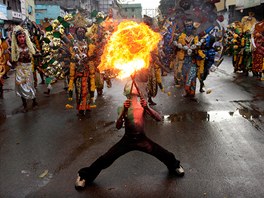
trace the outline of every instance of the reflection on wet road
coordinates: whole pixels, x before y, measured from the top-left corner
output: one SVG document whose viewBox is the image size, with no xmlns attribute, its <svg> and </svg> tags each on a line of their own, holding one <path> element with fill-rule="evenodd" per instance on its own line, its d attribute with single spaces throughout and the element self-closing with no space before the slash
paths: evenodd
<svg viewBox="0 0 264 198">
<path fill-rule="evenodd" d="M 263 118 L 264 113 L 254 109 L 244 108 L 240 108 L 242 109 L 237 109 L 234 111 L 211 111 L 205 112 L 201 111 L 189 112 L 181 112 L 170 115 L 164 115 L 164 123 L 178 122 L 195 121 L 220 122 L 226 120 L 240 117 L 245 119 L 253 123 L 255 119 L 256 120 L 258 120 L 261 124 L 264 121 L 260 119 Z M 259 127 L 255 127 L 259 129 L 261 128 Z"/>
</svg>

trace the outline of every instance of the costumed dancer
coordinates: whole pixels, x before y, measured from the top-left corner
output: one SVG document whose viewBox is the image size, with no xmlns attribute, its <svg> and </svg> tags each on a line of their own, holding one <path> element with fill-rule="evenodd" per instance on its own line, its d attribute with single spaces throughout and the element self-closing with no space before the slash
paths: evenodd
<svg viewBox="0 0 264 198">
<path fill-rule="evenodd" d="M 85 115 L 86 110 L 90 110 L 89 100 L 88 95 L 88 86 L 89 68 L 88 64 L 87 55 L 88 48 L 87 43 L 84 39 L 86 37 L 84 37 L 86 30 L 84 27 L 78 27 L 75 32 L 76 34 L 76 40 L 74 40 L 73 47 L 69 48 L 72 54 L 70 66 L 70 72 L 68 89 L 69 95 L 69 100 L 72 100 L 73 94 L 73 90 L 75 86 L 75 90 L 76 100 L 77 105 L 76 107 L 79 113 L 79 115 Z"/>
<path fill-rule="evenodd" d="M 21 97 L 24 109 L 23 110 L 25 113 L 27 110 L 27 100 L 32 98 L 33 102 L 33 108 L 37 107 L 38 104 L 36 100 L 36 90 L 34 86 L 33 69 L 33 55 L 35 54 L 35 50 L 33 44 L 30 39 L 28 31 L 20 26 L 15 26 L 13 30 L 12 37 L 12 45 L 11 52 L 12 61 L 16 68 L 15 83 L 15 93 L 20 97 Z"/>
<path fill-rule="evenodd" d="M 175 60 L 175 47 L 172 42 L 174 37 L 175 29 L 177 29 L 177 25 L 176 21 L 174 17 L 169 17 L 165 22 L 164 26 L 162 31 L 164 44 L 163 45 L 163 50 L 165 55 L 163 58 L 162 62 L 167 69 L 173 69 L 174 64 Z M 166 77 L 167 73 L 166 71 L 162 69 L 162 75 Z"/>
<path fill-rule="evenodd" d="M 94 102 L 95 80 L 95 70 L 93 65 L 89 65 L 88 48 L 88 42 L 86 36 L 85 38 L 87 21 L 78 13 L 78 17 L 75 16 L 74 24 L 75 26 L 75 38 L 73 44 L 70 48 L 71 55 L 70 72 L 69 83 L 68 88 L 69 96 L 69 100 L 72 100 L 74 86 L 75 88 L 75 93 L 77 106 L 76 107 L 80 116 L 84 116 L 87 110 L 96 107 Z"/>
<path fill-rule="evenodd" d="M 254 75 L 262 80 L 264 80 L 264 20 L 260 21 L 255 24 L 252 36 L 253 52 L 253 57 L 252 70 Z"/>
<path fill-rule="evenodd" d="M 96 80 L 96 77 L 98 78 L 97 79 L 102 79 L 100 76 L 96 76 L 96 74 L 96 73 L 99 74 L 101 73 L 97 70 L 97 66 L 99 65 L 98 61 L 98 57 L 96 47 L 96 45 L 92 43 L 89 43 L 88 48 L 88 53 L 87 51 L 88 57 L 89 75 L 89 83 L 88 81 L 89 87 L 90 101 L 89 106 L 90 104 L 90 108 L 95 108 L 96 106 L 94 97 L 95 91 L 98 87 L 99 92 L 99 96 L 102 92 L 103 88 L 101 81 L 99 80 Z M 96 41 L 95 42 L 96 44 Z"/>
<path fill-rule="evenodd" d="M 232 42 L 233 48 L 232 61 L 234 69 L 234 73 L 236 73 L 238 71 L 243 71 L 243 69 L 244 69 L 242 64 L 243 58 L 243 53 L 242 38 L 242 23 L 239 21 L 234 21 L 232 25 L 234 29 L 234 32 Z"/>
<path fill-rule="evenodd" d="M 6 61 L 2 63 L 5 65 L 5 72 L 3 76 L 3 79 L 6 79 L 10 77 L 7 74 L 11 67 L 10 63 L 11 61 L 11 52 L 10 48 L 11 49 L 10 45 L 11 41 L 10 43 L 11 37 L 10 39 L 8 35 L 8 37 L 4 39 L 3 37 L 2 39 L 2 35 L 0 32 L 1 40 L 1 46 L 3 50 L 3 52 L 2 52 L 4 57 L 3 61 Z"/>
<path fill-rule="evenodd" d="M 89 64 L 92 68 L 93 67 L 95 82 L 95 88 L 97 92 L 97 95 L 100 96 L 103 94 L 104 84 L 104 74 L 102 74 L 98 68 L 100 61 L 101 54 L 103 53 L 103 49 L 105 42 L 103 37 L 99 36 L 99 38 L 97 38 L 94 40 L 94 44 L 92 43 L 89 44 L 89 52 L 88 50 Z"/>
<path fill-rule="evenodd" d="M 160 60 L 159 51 L 157 47 L 156 49 L 151 52 L 151 57 L 149 69 L 148 74 L 147 89 L 148 99 L 148 103 L 151 105 L 156 105 L 156 103 L 151 99 L 153 98 L 157 95 L 158 89 L 159 88 L 162 90 L 160 91 L 164 91 L 163 87 L 162 82 L 161 72 L 162 64 Z"/>
<path fill-rule="evenodd" d="M 224 53 L 223 55 L 224 49 L 224 36 L 223 32 L 218 31 L 217 33 L 216 31 L 215 37 L 215 41 L 212 47 L 215 49 L 215 58 L 214 65 L 215 67 L 219 67 L 222 62 L 224 59 Z"/>
<path fill-rule="evenodd" d="M 4 79 L 3 77 L 6 71 L 5 67 L 6 65 L 6 61 L 5 57 L 3 53 L 4 51 L 2 45 L 2 41 L 0 38 L 0 99 L 3 98 L 3 93 Z"/>
<path fill-rule="evenodd" d="M 42 68 L 45 74 L 45 82 L 47 86 L 47 90 L 43 93 L 49 96 L 52 89 L 52 84 L 60 80 L 64 79 L 64 89 L 66 90 L 67 85 L 65 85 L 68 75 L 70 58 L 71 54 L 69 48 L 70 43 L 71 45 L 71 40 L 72 36 L 69 31 L 70 26 L 70 22 L 73 18 L 71 14 L 68 14 L 63 17 L 59 16 L 58 15 L 57 19 L 50 21 L 46 20 L 42 25 L 45 29 L 45 37 L 43 40 L 42 49 L 43 59 Z"/>
<path fill-rule="evenodd" d="M 39 37 L 40 32 L 38 26 L 28 18 L 26 17 L 22 22 L 20 25 L 22 27 L 27 29 L 31 40 L 35 48 L 36 52 L 33 56 L 33 67 L 34 85 L 36 89 L 38 84 L 37 71 L 39 69 L 37 69 L 40 65 L 41 62 L 39 58 L 41 57 L 40 52 L 41 49 Z M 43 73 L 40 73 L 41 79 L 42 79 L 42 83 L 44 84 Z"/>
<path fill-rule="evenodd" d="M 37 72 L 38 73 L 39 73 L 41 80 L 41 84 L 43 84 L 45 83 L 44 78 L 44 74 L 42 70 L 40 69 L 41 67 L 42 58 L 41 51 L 41 39 L 42 39 L 44 35 L 40 28 L 36 23 L 27 18 L 26 17 L 20 25 L 28 30 L 30 37 L 31 40 L 35 48 L 36 52 L 33 56 L 33 64 L 34 64 L 33 68 L 34 84 L 35 88 L 37 88 L 38 82 Z"/>
<path fill-rule="evenodd" d="M 248 75 L 248 72 L 252 71 L 252 50 L 251 46 L 252 46 L 251 42 L 251 38 L 252 30 L 253 27 L 257 21 L 255 17 L 254 18 L 254 13 L 250 12 L 249 15 L 250 16 L 245 16 L 241 19 L 243 35 L 242 42 L 242 46 L 244 47 L 243 52 L 243 62 L 242 62 L 245 74 Z"/>
<path fill-rule="evenodd" d="M 205 38 L 204 49 L 204 53 L 205 57 L 202 68 L 203 66 L 202 72 L 199 67 L 199 69 L 198 78 L 200 82 L 200 87 L 199 91 L 202 92 L 204 92 L 203 86 L 204 88 L 204 82 L 209 74 L 210 69 L 214 63 L 215 61 L 215 57 L 216 51 L 213 46 L 213 45 L 215 42 L 215 37 L 209 35 Z"/>
<path fill-rule="evenodd" d="M 45 83 L 47 87 L 47 91 L 46 91 L 43 93 L 47 95 L 45 96 L 49 96 L 51 91 L 53 87 L 52 86 L 53 83 L 57 82 L 57 73 L 63 73 L 61 66 L 57 67 L 60 54 L 58 53 L 61 46 L 61 41 L 60 37 L 61 35 L 57 30 L 57 29 L 59 26 L 59 22 L 56 18 L 52 23 L 50 27 L 52 27 L 52 30 L 46 32 L 47 37 L 51 39 L 50 40 L 49 47 L 50 45 L 49 53 L 48 57 L 45 57 L 49 60 L 47 61 L 43 60 L 48 64 L 44 64 L 43 66 L 45 75 Z M 58 67 L 60 71 L 61 70 L 62 71 L 58 72 Z"/>
<path fill-rule="evenodd" d="M 170 69 L 165 68 L 162 63 L 161 60 L 165 55 L 163 49 L 163 47 L 164 41 L 160 41 L 157 47 L 151 52 L 150 63 L 148 69 L 147 81 L 146 86 L 147 84 L 146 89 L 148 100 L 149 105 L 156 105 L 156 103 L 151 99 L 153 98 L 157 95 L 158 89 L 159 87 L 163 92 L 164 90 L 162 83 L 162 72 L 164 72 L 168 73 Z M 156 24 L 154 24 L 154 20 L 150 17 L 145 17 L 145 19 L 144 23 L 148 25 L 152 30 L 158 30 L 158 28 Z"/>
<path fill-rule="evenodd" d="M 182 83 L 182 71 L 184 60 L 185 54 L 184 50 L 177 46 L 179 41 L 179 43 L 183 43 L 184 41 L 179 40 L 179 36 L 181 35 L 181 34 L 176 38 L 175 39 L 174 43 L 177 47 L 176 54 L 176 56 L 174 68 L 174 78 L 175 86 L 179 88 Z"/>
<path fill-rule="evenodd" d="M 181 50 L 178 49 L 177 46 L 174 48 L 175 52 L 174 51 L 175 56 L 172 62 L 173 65 L 172 66 L 174 73 L 174 78 L 175 86 L 179 88 L 182 80 L 182 70 L 184 55 Z M 173 36 L 171 41 L 175 46 L 175 41 L 177 42 L 178 39 L 180 35 L 184 30 L 184 21 L 186 18 L 184 11 L 182 8 L 177 8 L 175 11 L 175 17 L 174 15 L 175 24 L 173 30 Z"/>
<path fill-rule="evenodd" d="M 89 60 L 91 66 L 94 67 L 95 75 L 95 88 L 97 92 L 97 96 L 99 96 L 103 94 L 104 84 L 105 81 L 106 83 L 108 88 L 112 88 L 112 84 L 111 79 L 116 77 L 115 73 L 112 69 L 108 68 L 100 72 L 99 65 L 101 65 L 101 56 L 103 55 L 104 49 L 105 46 L 112 33 L 116 30 L 118 23 L 117 21 L 113 19 L 113 10 L 109 8 L 109 12 L 107 17 L 101 12 L 96 11 L 94 10 L 91 14 L 91 16 L 93 23 L 87 30 L 87 31 L 86 35 L 89 40 L 89 52 L 88 52 L 90 57 Z"/>
<path fill-rule="evenodd" d="M 37 73 L 38 71 L 41 80 L 40 84 L 45 84 L 44 73 L 42 69 L 41 70 L 42 64 L 41 66 L 43 57 L 41 53 L 42 49 L 42 45 L 41 47 L 43 36 L 44 38 L 44 33 L 40 28 L 38 25 L 33 22 L 34 28 L 32 34 L 33 40 L 37 50 L 35 55 L 34 56 L 34 73 L 35 87 L 37 87 L 38 82 Z"/>
<path fill-rule="evenodd" d="M 101 27 L 99 23 L 95 22 L 88 28 L 87 27 L 87 31 L 85 35 L 89 40 L 88 43 L 88 62 L 91 73 L 90 77 L 95 84 L 91 84 L 91 88 L 93 93 L 92 98 L 93 107 L 96 107 L 94 101 L 94 96 L 95 90 L 97 91 L 97 95 L 99 96 L 103 94 L 104 83 L 104 79 L 103 74 L 101 74 L 98 68 L 97 68 L 100 63 L 100 56 L 102 53 L 104 47 L 105 41 L 103 35 L 102 25 Z M 100 16 L 102 15 L 98 12 L 96 16 Z M 95 17 L 95 21 L 96 19 L 98 17 Z"/>
<path fill-rule="evenodd" d="M 224 46 L 223 54 L 228 56 L 232 56 L 233 52 L 233 41 L 232 43 L 234 31 L 232 24 L 228 25 L 224 35 L 224 44 L 223 48 Z"/>
<path fill-rule="evenodd" d="M 151 140 L 145 135 L 144 128 L 144 115 L 147 114 L 149 115 L 157 121 L 161 121 L 162 119 L 161 115 L 157 112 L 148 106 L 146 100 L 142 98 L 138 99 L 140 95 L 136 87 L 137 85 L 130 81 L 124 86 L 124 94 L 127 98 L 122 107 L 117 110 L 119 115 L 116 124 L 116 129 L 121 129 L 124 122 L 125 128 L 125 133 L 121 140 L 111 147 L 107 152 L 92 163 L 89 167 L 85 167 L 79 170 L 76 182 L 74 187 L 78 190 L 84 189 L 88 185 L 92 183 L 100 173 L 102 170 L 107 168 L 116 160 L 121 156 L 131 151 L 137 150 L 152 155 L 165 164 L 168 169 L 170 173 L 174 174 L 177 176 L 184 176 L 184 168 L 180 165 L 180 161 L 175 158 L 174 154 L 168 151 L 167 150 Z"/>
<path fill-rule="evenodd" d="M 204 92 L 204 82 L 207 77 L 209 73 L 210 68 L 211 68 L 215 61 L 215 54 L 216 54 L 215 50 L 213 46 L 215 42 L 215 36 L 211 35 L 214 30 L 214 26 L 210 26 L 210 27 L 200 33 L 202 44 L 200 48 L 200 49 L 197 50 L 196 61 L 198 70 L 197 72 L 197 76 L 199 80 L 200 84 L 200 88 L 199 90 L 201 93 Z"/>
<path fill-rule="evenodd" d="M 198 48 L 200 47 L 202 43 L 197 36 L 194 35 L 194 31 L 195 29 L 193 25 L 193 21 L 191 19 L 187 19 L 185 22 L 185 32 L 181 33 L 178 39 L 179 40 L 173 43 L 179 48 L 178 54 L 179 52 L 181 55 L 179 61 L 183 61 L 183 65 L 182 74 L 185 93 L 184 96 L 187 97 L 194 97 L 195 95 L 196 84 L 197 70 L 197 63 L 195 57 L 195 51 L 197 52 L 198 50 L 198 54 L 202 55 L 203 51 Z"/>
</svg>

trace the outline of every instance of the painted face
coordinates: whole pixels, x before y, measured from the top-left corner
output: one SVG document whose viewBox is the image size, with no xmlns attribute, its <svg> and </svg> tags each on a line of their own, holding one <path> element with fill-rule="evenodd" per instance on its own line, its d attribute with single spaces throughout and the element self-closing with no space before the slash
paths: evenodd
<svg viewBox="0 0 264 198">
<path fill-rule="evenodd" d="M 19 45 L 24 44 L 26 43 L 26 38 L 25 33 L 22 33 L 18 35 L 17 38 L 18 44 L 21 44 Z"/>
<path fill-rule="evenodd" d="M 192 24 L 189 24 L 185 25 L 186 34 L 189 35 L 191 35 L 194 29 L 194 26 Z"/>
<path fill-rule="evenodd" d="M 76 30 L 76 34 L 78 38 L 79 39 L 83 39 L 85 35 L 85 30 L 82 28 L 78 28 L 77 32 Z"/>
</svg>

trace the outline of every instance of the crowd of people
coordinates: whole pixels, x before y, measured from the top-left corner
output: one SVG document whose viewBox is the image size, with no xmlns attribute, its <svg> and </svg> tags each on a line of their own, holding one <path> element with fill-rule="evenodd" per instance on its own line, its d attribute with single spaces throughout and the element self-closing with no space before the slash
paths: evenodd
<svg viewBox="0 0 264 198">
<path fill-rule="evenodd" d="M 101 72 L 98 68 L 105 44 L 111 35 L 116 29 L 120 21 L 114 20 L 111 11 L 106 15 L 100 12 L 93 12 L 91 17 L 81 12 L 74 15 L 69 14 L 52 20 L 47 19 L 39 25 L 27 19 L 22 24 L 13 27 L 8 40 L 2 38 L 0 48 L 0 97 L 3 98 L 4 81 L 8 76 L 8 71 L 11 67 L 16 69 L 15 92 L 21 98 L 24 112 L 28 110 L 27 100 L 32 99 L 33 108 L 38 106 L 36 99 L 36 89 L 40 76 L 41 84 L 47 84 L 47 90 L 43 93 L 49 97 L 52 90 L 52 85 L 59 80 L 64 80 L 64 88 L 68 93 L 68 101 L 66 108 L 76 107 L 80 116 L 84 116 L 86 112 L 95 107 L 95 93 L 102 96 L 104 84 L 111 88 L 111 78 L 115 78 L 115 73 L 107 70 Z M 251 13 L 240 21 L 232 22 L 226 30 L 220 25 L 222 17 L 218 16 L 214 3 L 210 1 L 196 0 L 191 3 L 180 1 L 168 16 L 156 20 L 148 17 L 142 20 L 153 30 L 162 34 L 162 39 L 155 50 L 151 52 L 150 65 L 147 72 L 146 91 L 149 105 L 157 105 L 152 99 L 157 95 L 158 89 L 165 91 L 161 79 L 166 77 L 167 73 L 173 71 L 175 87 L 184 89 L 184 97 L 195 97 L 197 78 L 200 84 L 199 91 L 204 93 L 204 83 L 212 67 L 220 65 L 225 54 L 233 57 L 234 72 L 242 71 L 246 74 L 252 72 L 254 76 L 264 80 L 264 48 L 263 21 L 258 22 Z"/>
<path fill-rule="evenodd" d="M 263 60 L 264 50 L 264 46 L 263 44 L 264 38 L 263 34 L 264 30 L 264 22 L 263 20 L 259 22 L 255 18 L 253 13 L 249 13 L 249 16 L 244 16 L 240 21 L 236 21 L 230 24 L 227 28 L 225 36 L 226 50 L 227 55 L 232 55 L 232 61 L 235 73 L 238 72 L 242 72 L 247 76 L 251 71 L 254 76 L 264 81 L 264 70 L 263 66 L 264 64 Z"/>
<path fill-rule="evenodd" d="M 167 18 L 160 31 L 163 35 L 163 52 L 167 55 L 162 57 L 163 64 L 168 68 L 174 71 L 174 79 L 176 87 L 183 87 L 185 91 L 184 96 L 189 97 L 195 97 L 196 81 L 200 83 L 199 91 L 204 93 L 204 84 L 208 74 L 221 64 L 225 55 L 232 56 L 234 71 L 236 73 L 243 72 L 247 75 L 253 72 L 253 76 L 260 80 L 264 80 L 263 48 L 264 44 L 264 22 L 256 20 L 253 13 L 249 13 L 248 16 L 244 16 L 240 21 L 235 21 L 228 25 L 227 28 L 223 26 L 224 17 L 218 14 L 213 1 L 195 0 L 192 3 L 188 1 L 180 1 L 178 5 Z"/>
</svg>

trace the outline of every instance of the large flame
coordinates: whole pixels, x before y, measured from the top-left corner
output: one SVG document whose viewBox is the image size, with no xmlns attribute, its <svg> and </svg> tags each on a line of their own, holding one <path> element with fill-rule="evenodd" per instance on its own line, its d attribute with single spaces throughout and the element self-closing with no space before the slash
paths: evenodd
<svg viewBox="0 0 264 198">
<path fill-rule="evenodd" d="M 125 78 L 130 76 L 138 70 L 149 67 L 150 57 L 150 52 L 157 48 L 157 44 L 161 39 L 161 35 L 151 30 L 146 24 L 142 23 L 139 24 L 135 22 L 131 21 L 124 21 L 119 24 L 117 30 L 113 33 L 105 47 L 104 50 L 99 67 L 98 67 L 100 71 L 111 69 L 116 70 L 118 73 L 117 77 L 121 78 Z"/>
</svg>

